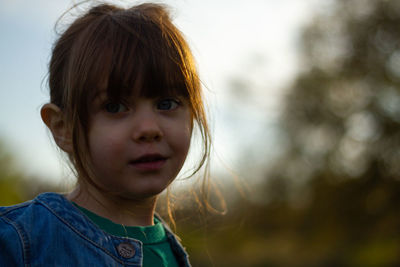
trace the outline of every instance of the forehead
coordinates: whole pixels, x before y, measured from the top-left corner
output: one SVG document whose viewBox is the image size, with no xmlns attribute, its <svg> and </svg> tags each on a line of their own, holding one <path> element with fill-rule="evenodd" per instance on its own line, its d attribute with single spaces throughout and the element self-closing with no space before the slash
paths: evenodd
<svg viewBox="0 0 400 267">
<path fill-rule="evenodd" d="M 106 67 L 94 68 L 93 75 L 99 79 L 92 78 L 97 85 L 89 87 L 95 91 L 90 94 L 97 94 L 98 91 L 105 91 L 110 98 L 118 99 L 133 96 L 150 98 L 162 96 L 177 95 L 188 97 L 188 72 L 193 71 L 186 68 L 188 64 L 184 61 L 188 59 L 181 56 L 180 48 L 171 45 L 167 38 L 162 36 L 162 32 L 158 29 L 149 28 L 150 34 L 145 35 L 140 38 L 125 29 L 120 28 L 118 32 L 114 32 L 112 42 L 103 45 L 99 50 L 99 64 Z"/>
</svg>

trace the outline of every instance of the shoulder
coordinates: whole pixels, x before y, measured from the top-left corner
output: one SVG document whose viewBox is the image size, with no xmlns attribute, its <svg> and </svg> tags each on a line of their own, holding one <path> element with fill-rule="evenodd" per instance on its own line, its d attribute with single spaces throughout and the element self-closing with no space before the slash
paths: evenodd
<svg viewBox="0 0 400 267">
<path fill-rule="evenodd" d="M 29 212 L 27 212 L 33 204 L 33 200 L 12 206 L 0 207 L 0 248 L 1 246 L 0 255 L 0 266 L 22 266 L 26 262 L 24 253 L 27 242 L 27 237 L 25 233 L 24 228 L 21 222 L 27 222 L 27 217 L 29 217 Z"/>
<path fill-rule="evenodd" d="M 34 199 L 30 200 L 26 202 L 11 206 L 0 207 L 0 232 L 3 233 L 3 232 L 12 229 L 20 234 L 24 228 L 31 224 L 33 225 L 41 222 L 51 215 L 51 210 L 47 206 L 48 200 L 53 199 L 62 198 L 61 195 L 54 193 L 45 193 L 38 196 Z"/>
<path fill-rule="evenodd" d="M 63 197 L 61 195 L 54 193 L 44 193 L 39 195 L 35 198 L 26 202 L 11 206 L 0 207 L 0 231 L 3 232 L 7 229 L 13 229 L 21 235 L 22 232 L 28 228 L 36 227 L 40 224 L 44 224 L 48 222 L 48 218 L 49 219 L 54 217 L 51 206 L 57 206 L 61 205 Z"/>
<path fill-rule="evenodd" d="M 50 210 L 47 204 L 54 199 L 62 198 L 62 196 L 58 194 L 54 193 L 44 193 L 39 195 L 35 198 L 26 202 L 11 206 L 0 207 L 0 219 L 3 223 L 10 224 L 21 223 L 25 223 L 33 221 L 38 221 L 35 219 L 41 218 L 49 213 Z"/>
<path fill-rule="evenodd" d="M 26 222 L 28 214 L 33 202 L 32 200 L 26 202 L 12 206 L 0 207 L 0 237 L 3 241 L 6 236 L 9 236 L 14 234 L 18 236 L 21 231 L 21 227 L 18 222 Z M 15 239 L 8 239 L 17 241 L 16 240 L 21 238 Z"/>
<path fill-rule="evenodd" d="M 32 248 L 32 244 L 37 240 L 43 240 L 48 235 L 44 234 L 51 227 L 51 223 L 57 218 L 51 208 L 51 206 L 55 206 L 62 205 L 62 196 L 55 193 L 44 193 L 29 201 L 12 206 L 0 207 L 0 266 L 20 266 L 30 261 L 30 252 Z M 40 235 L 40 239 L 36 238 Z"/>
</svg>

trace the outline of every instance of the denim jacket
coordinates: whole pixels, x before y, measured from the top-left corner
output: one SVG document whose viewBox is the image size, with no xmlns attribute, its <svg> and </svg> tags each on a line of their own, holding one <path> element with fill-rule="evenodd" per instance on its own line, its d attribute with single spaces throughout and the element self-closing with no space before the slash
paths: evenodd
<svg viewBox="0 0 400 267">
<path fill-rule="evenodd" d="M 0 207 L 0 266 L 133 266 L 142 266 L 143 258 L 142 243 L 138 240 L 110 235 L 101 230 L 84 215 L 70 202 L 61 195 L 54 193 L 44 193 L 30 201 L 13 206 L 5 207 Z M 164 222 L 164 227 L 170 244 L 180 266 L 190 266 L 187 254 L 177 239 Z"/>
</svg>

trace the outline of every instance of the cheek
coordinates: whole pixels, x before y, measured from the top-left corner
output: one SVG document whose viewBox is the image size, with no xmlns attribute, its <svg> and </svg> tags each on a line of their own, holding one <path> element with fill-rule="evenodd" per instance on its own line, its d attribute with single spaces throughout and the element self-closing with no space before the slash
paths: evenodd
<svg viewBox="0 0 400 267">
<path fill-rule="evenodd" d="M 100 164 L 106 164 L 111 161 L 119 155 L 121 155 L 123 151 L 124 146 L 122 143 L 122 139 L 119 133 L 110 129 L 98 129 L 94 128 L 90 133 L 89 138 L 89 145 L 91 156 L 95 164 L 100 162 Z"/>
<path fill-rule="evenodd" d="M 165 139 L 174 151 L 174 152 L 180 156 L 186 156 L 190 145 L 191 134 L 192 130 L 192 124 L 190 120 L 186 117 L 182 117 L 178 120 L 173 120 L 165 121 L 164 126 L 164 135 Z"/>
<path fill-rule="evenodd" d="M 189 122 L 185 124 L 185 125 L 182 129 L 181 127 L 181 131 L 177 131 L 175 141 L 180 153 L 181 153 L 183 157 L 186 157 L 187 153 L 188 153 L 191 141 L 192 131 L 192 124 L 193 123 Z"/>
</svg>

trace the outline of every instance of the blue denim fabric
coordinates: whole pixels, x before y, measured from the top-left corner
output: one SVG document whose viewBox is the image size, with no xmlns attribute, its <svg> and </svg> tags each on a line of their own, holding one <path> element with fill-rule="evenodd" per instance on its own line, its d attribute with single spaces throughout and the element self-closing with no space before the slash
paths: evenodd
<svg viewBox="0 0 400 267">
<path fill-rule="evenodd" d="M 130 238 L 122 238 L 108 234 L 101 230 L 65 198 L 61 195 L 54 193 L 44 193 L 32 200 L 18 205 L 7 207 L 0 207 L 0 266 L 136 266 L 142 266 L 143 257 L 141 241 Z M 164 223 L 165 229 L 170 243 L 180 266 L 190 266 L 187 255 L 177 238 Z"/>
</svg>

